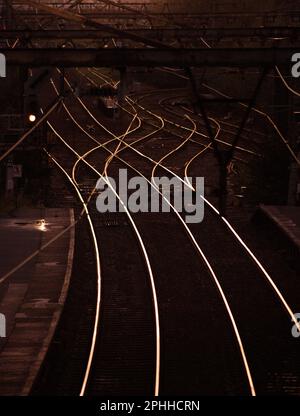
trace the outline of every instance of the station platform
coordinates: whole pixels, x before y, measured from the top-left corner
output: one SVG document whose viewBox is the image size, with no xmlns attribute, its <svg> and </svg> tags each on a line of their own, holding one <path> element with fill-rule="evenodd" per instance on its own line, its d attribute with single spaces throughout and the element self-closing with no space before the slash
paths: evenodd
<svg viewBox="0 0 300 416">
<path fill-rule="evenodd" d="M 0 396 L 15 396 L 28 395 L 44 359 L 58 323 L 68 290 L 72 271 L 75 237 L 73 210 L 56 208 L 27 209 L 23 208 L 16 211 L 10 216 L 0 216 L 0 308 L 1 320 L 0 355 Z M 60 233 L 61 237 L 45 248 L 42 247 Z M 25 260 L 30 259 L 21 268 L 17 266 Z"/>
<path fill-rule="evenodd" d="M 259 209 L 259 213 L 260 217 L 264 217 L 270 221 L 275 225 L 277 229 L 283 236 L 286 239 L 300 252 L 300 206 L 274 206 L 260 205 Z"/>
</svg>

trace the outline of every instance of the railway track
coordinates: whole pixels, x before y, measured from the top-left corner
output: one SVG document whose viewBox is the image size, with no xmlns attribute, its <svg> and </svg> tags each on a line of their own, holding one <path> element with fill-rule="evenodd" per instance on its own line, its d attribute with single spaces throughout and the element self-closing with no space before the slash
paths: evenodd
<svg viewBox="0 0 300 416">
<path fill-rule="evenodd" d="M 193 244 L 186 242 L 186 237 L 179 228 L 178 220 L 171 215 L 166 218 L 164 226 L 168 231 L 161 233 L 161 220 L 150 214 L 142 215 L 133 215 L 134 220 L 148 249 L 154 273 L 157 277 L 158 299 L 162 317 L 162 364 L 160 378 L 160 394 L 249 394 L 243 363 L 235 341 L 233 328 L 229 323 L 228 318 L 224 319 L 224 306 L 205 265 L 195 254 Z M 290 379 L 298 379 L 298 373 L 294 371 L 293 361 L 294 353 L 283 367 L 274 365 L 282 362 L 280 353 L 273 362 L 268 355 L 271 346 L 276 339 L 276 325 L 273 310 L 283 332 L 290 336 L 290 324 L 274 293 L 270 294 L 269 286 L 258 279 L 260 283 L 253 287 L 247 303 L 248 284 L 251 286 L 253 276 L 258 274 L 257 266 L 245 255 L 241 260 L 241 249 L 235 240 L 229 241 L 232 237 L 218 216 L 217 222 L 214 212 L 210 212 L 204 225 L 207 229 L 205 239 L 202 227 L 195 226 L 191 232 L 200 245 L 209 255 L 209 264 L 218 269 L 217 276 L 221 276 L 221 286 L 226 288 L 230 306 L 234 305 L 233 315 L 237 317 L 237 327 L 242 329 L 242 338 L 247 338 L 246 351 L 252 361 L 255 384 L 261 394 L 273 394 L 284 391 L 297 392 L 297 387 L 288 384 Z M 144 328 L 144 335 L 140 338 L 142 354 L 136 360 L 143 364 L 143 354 L 147 354 L 143 340 L 147 338 L 152 348 L 148 349 L 148 356 L 152 374 L 141 365 L 144 370 L 138 378 L 142 390 L 134 390 L 134 386 L 128 387 L 128 376 L 133 375 L 127 367 L 121 372 L 122 353 L 134 351 L 134 347 L 114 355 L 111 348 L 126 323 L 120 326 L 116 317 L 122 308 L 122 303 L 115 303 L 112 309 L 109 304 L 109 291 L 114 292 L 114 285 L 120 285 L 120 281 L 114 272 L 114 282 L 107 292 L 108 296 L 105 304 L 107 308 L 108 324 L 100 328 L 114 327 L 111 337 L 105 340 L 105 335 L 99 338 L 90 375 L 91 379 L 87 385 L 86 393 L 91 395 L 114 394 L 119 388 L 127 394 L 144 394 L 153 384 L 153 362 L 150 357 L 153 352 L 153 332 L 149 331 L 151 325 L 149 321 Z M 117 155 L 121 150 L 129 168 L 136 170 L 134 166 L 137 154 L 142 154 L 147 161 L 141 173 L 149 177 L 150 167 L 153 174 L 153 162 L 147 140 L 139 142 L 142 148 L 137 151 L 135 141 L 129 145 L 115 137 L 116 143 L 120 142 L 106 167 L 110 166 L 110 171 L 114 177 L 124 161 Z M 221 241 L 225 234 L 230 253 L 234 246 L 236 262 L 228 270 L 227 257 L 221 257 L 222 252 L 217 254 L 216 247 L 221 250 Z M 260 309 L 253 317 L 249 326 L 249 303 L 252 308 L 255 297 L 261 290 L 265 294 L 259 298 Z M 99 143 L 88 163 L 94 166 L 102 166 L 106 159 L 99 163 L 99 151 L 103 150 Z M 124 285 L 120 288 L 122 294 L 130 286 L 136 289 L 131 273 L 125 274 Z M 264 339 L 262 353 L 266 357 L 267 367 L 260 359 L 260 349 L 256 353 L 257 339 Z M 178 145 L 163 156 L 164 162 L 171 155 L 176 159 L 178 147 L 182 150 Z M 140 297 L 135 306 L 132 297 L 124 299 L 123 307 L 133 302 L 133 311 L 142 302 Z M 108 223 L 129 228 L 125 220 L 111 220 L 111 215 Z M 121 257 L 123 266 L 139 256 L 132 254 L 129 259 Z M 247 283 L 246 291 L 241 279 L 237 279 L 243 269 Z M 275 380 L 276 370 L 286 375 L 279 382 Z M 158 258 L 162 247 L 164 248 L 164 262 L 158 262 Z M 157 170 L 165 170 L 161 161 L 154 163 Z M 138 322 L 144 322 L 149 313 L 149 309 Z M 287 342 L 292 350 L 292 341 L 284 338 L 283 343 Z M 111 258 L 116 251 L 112 248 L 107 257 Z M 221 337 L 222 345 L 216 341 L 216 333 Z M 268 335 L 262 332 L 266 324 L 269 330 Z M 111 237 L 111 224 L 105 240 Z M 189 378 L 189 384 L 183 386 L 182 381 Z M 158 246 L 152 242 L 159 240 L 164 243 Z M 183 166 L 182 160 L 174 162 L 179 166 Z M 253 333 L 258 318 L 262 319 Z M 211 235 L 217 235 L 212 245 Z M 243 299 L 243 304 L 238 300 L 236 294 Z M 116 366 L 110 364 L 116 364 L 116 357 L 121 357 Z M 186 316 L 194 316 L 187 323 Z M 196 320 L 198 315 L 207 319 Z M 98 226 L 103 228 L 103 218 Z M 118 240 L 124 235 L 123 230 L 119 235 Z M 121 250 L 124 245 L 128 246 L 125 242 L 119 246 Z M 93 218 L 97 218 L 97 213 L 93 211 Z M 98 237 L 105 235 L 102 229 Z M 142 265 L 136 267 L 142 273 Z M 129 233 L 124 240 L 130 241 Z M 218 381 L 214 376 L 218 370 Z M 84 158 L 80 157 L 81 162 L 86 163 Z M 79 182 L 86 184 L 86 178 Z M 266 310 L 268 319 L 264 321 Z M 216 312 L 220 318 L 216 320 Z M 146 375 L 147 382 L 143 384 Z M 133 363 L 129 357 L 128 362 Z M 267 300 L 263 302 L 265 295 Z M 223 371 L 220 375 L 220 367 Z"/>
<path fill-rule="evenodd" d="M 264 383 L 269 386 L 267 391 L 271 394 L 278 394 L 279 383 L 273 380 L 278 379 L 278 374 L 282 374 L 282 384 L 281 388 L 294 394 L 297 394 L 298 390 L 297 385 L 299 382 L 299 374 L 294 364 L 295 356 L 295 344 L 290 336 L 290 323 L 283 315 L 284 307 L 292 319 L 291 309 L 286 307 L 285 302 L 283 302 L 280 294 L 275 290 L 271 295 L 269 285 L 270 281 L 265 281 L 266 285 L 262 284 L 262 289 L 257 288 L 259 287 L 252 287 L 253 293 L 248 297 L 252 296 L 253 304 L 255 301 L 255 294 L 260 293 L 260 289 L 266 291 L 261 299 L 261 305 L 262 311 L 266 308 L 270 311 L 269 321 L 261 326 L 261 335 L 265 327 L 269 328 L 271 333 L 265 334 L 267 340 L 269 340 L 269 346 L 267 341 L 266 344 L 265 355 L 266 361 L 270 367 L 266 372 L 265 366 L 260 367 L 261 374 L 258 375 L 258 379 L 263 380 L 261 385 L 262 391 Z M 271 316 L 276 316 L 276 312 L 273 312 L 273 310 L 277 311 L 278 315 L 274 321 L 283 326 L 281 329 L 285 336 L 282 341 L 283 343 L 282 348 L 287 344 L 289 344 L 290 351 L 289 358 L 277 356 L 275 359 L 267 360 L 270 356 L 269 352 L 276 336 L 277 332 L 277 328 Z M 248 272 L 248 279 L 253 276 L 253 274 L 261 273 L 257 263 L 253 264 L 253 258 L 245 257 L 245 265 L 243 266 L 243 275 L 247 276 Z M 216 235 L 222 236 L 224 233 L 224 225 L 219 220 L 218 222 L 221 228 Z M 253 329 L 256 325 L 256 321 L 262 323 L 258 316 L 264 316 L 264 312 L 260 312 L 253 322 Z M 280 313 L 280 308 L 276 307 L 276 301 L 281 301 L 283 307 Z M 253 336 L 254 344 L 260 338 L 258 332 Z M 240 255 L 240 246 L 233 257 L 238 259 Z M 238 271 L 229 270 L 231 275 L 239 276 Z M 213 230 L 208 233 L 206 241 L 209 241 L 209 235 L 213 235 Z M 222 247 L 222 241 L 216 244 L 219 248 Z M 243 305 L 247 304 L 247 299 L 243 299 Z M 182 164 L 181 160 L 174 164 L 178 165 Z M 252 282 L 249 279 L 248 283 L 250 287 Z M 255 345 L 252 346 L 252 351 L 255 351 Z M 238 288 L 238 284 L 236 283 L 235 287 Z M 237 243 L 236 240 L 231 243 Z M 262 341 L 262 347 L 265 345 Z M 238 267 L 242 267 L 240 263 Z M 239 300 L 237 296 L 235 300 Z M 214 224 L 217 224 L 214 219 Z M 173 151 L 169 153 L 175 153 Z M 215 211 L 210 212 L 215 213 Z"/>
<path fill-rule="evenodd" d="M 189 394 L 193 393 L 195 394 L 202 385 L 202 390 L 205 391 L 205 381 L 201 376 L 201 370 L 199 373 L 199 367 L 194 370 L 196 373 L 194 377 L 195 379 L 194 383 L 192 383 L 186 387 Z M 165 374 L 167 374 L 163 377 L 170 381 L 168 384 L 167 382 L 165 388 L 166 393 L 170 393 L 174 390 L 172 390 L 172 385 L 171 381 L 173 377 L 169 378 L 171 374 L 175 372 L 175 368 L 172 373 L 171 370 L 164 373 Z M 193 373 L 192 368 L 193 368 L 190 364 L 190 366 L 185 365 L 186 371 L 188 371 L 192 374 Z M 185 268 L 185 267 L 189 266 L 186 264 L 182 264 L 182 266 L 180 270 L 183 276 Z M 175 339 L 174 338 L 170 344 L 169 349 L 171 350 L 174 346 Z M 239 365 L 235 367 L 238 369 L 237 373 L 239 373 L 239 371 L 243 371 L 239 362 Z M 178 361 L 173 359 L 171 360 L 173 364 L 173 366 L 178 365 Z M 190 256 L 186 258 L 191 268 L 191 260 Z M 235 388 L 238 388 L 238 386 L 242 385 L 240 379 L 239 382 L 234 384 L 236 384 Z M 240 360 L 239 355 L 235 353 L 233 356 L 236 359 Z M 187 359 L 194 356 L 195 355 L 185 354 L 186 358 Z M 224 305 L 223 307 L 221 302 L 220 306 L 222 310 L 222 316 L 224 312 Z M 199 274 L 198 266 L 197 265 L 194 272 Z M 182 342 L 185 340 L 188 333 L 186 332 L 184 337 L 182 338 Z M 232 336 L 232 331 L 227 331 L 226 329 L 225 333 L 227 333 Z M 233 339 L 232 345 L 233 343 L 233 347 L 238 348 Z M 197 348 L 198 343 L 192 343 L 194 346 L 194 348 Z M 176 290 L 177 297 L 179 296 L 180 292 L 180 291 Z M 212 280 L 208 279 L 210 281 L 210 285 L 214 286 Z M 180 304 L 179 302 L 176 302 L 176 307 L 178 308 Z M 214 357 L 212 361 L 218 361 L 218 358 Z M 186 282 L 181 282 L 181 284 L 184 284 L 185 289 L 186 287 Z M 181 230 L 175 232 L 174 236 L 181 232 L 179 231 Z M 170 252 L 174 253 L 174 250 L 173 246 L 171 251 L 170 249 Z M 202 362 L 203 361 L 199 361 L 199 365 L 201 366 Z M 227 384 L 226 388 L 230 390 L 230 389 Z M 205 270 L 205 265 L 202 264 L 202 268 L 204 267 Z M 164 264 L 165 270 L 165 274 L 166 272 L 166 266 Z M 168 292 L 172 291 L 170 290 L 172 289 L 168 288 Z M 189 333 L 193 333 L 193 331 L 188 331 Z M 224 361 L 225 356 L 222 357 L 223 361 Z M 190 324 L 194 324 L 193 320 Z M 184 321 L 187 318 L 183 317 Z M 180 247 L 181 252 L 182 251 L 182 247 Z M 180 258 L 178 252 L 178 259 Z M 149 246 L 151 246 L 150 242 L 149 244 L 148 242 Z M 217 303 L 219 303 L 219 300 L 217 300 Z M 207 351 L 209 351 L 209 348 L 207 348 Z M 228 354 L 228 349 L 226 349 L 226 350 Z M 231 388 L 231 391 L 235 390 Z M 145 238 L 146 233 L 143 237 Z M 181 261 L 180 265 L 183 262 Z M 195 366 L 195 363 L 192 365 Z M 175 239 L 174 237 L 174 241 L 176 241 Z M 206 270 L 206 274 L 207 276 L 207 272 Z M 102 384 L 102 388 L 103 390 L 103 386 Z M 210 387 L 212 388 L 212 384 Z M 172 357 L 171 354 L 170 357 Z M 178 246 L 177 249 L 178 251 Z M 197 255 L 196 258 L 197 260 Z M 228 321 L 227 324 L 228 326 Z M 182 332 L 182 327 L 181 330 Z M 97 362 L 99 361 L 98 359 Z"/>
<path fill-rule="evenodd" d="M 294 339 L 290 335 L 290 323 L 283 312 L 288 312 L 289 317 L 293 321 L 292 310 L 286 304 L 278 290 L 270 290 L 270 280 L 259 281 L 262 275 L 259 265 L 253 262 L 253 257 L 241 256 L 241 249 L 235 234 L 229 233 L 224 226 L 230 224 L 226 221 L 223 225 L 214 209 L 208 209 L 201 225 L 190 225 L 193 232 L 205 253 L 210 253 L 209 257 L 222 283 L 226 288 L 225 292 L 229 295 L 230 305 L 233 305 L 234 315 L 238 317 L 238 326 L 245 329 L 240 332 L 245 333 L 248 340 L 245 345 L 249 346 L 249 362 L 255 363 L 253 369 L 253 375 L 258 392 L 272 394 L 282 394 L 282 390 L 291 394 L 299 394 L 299 364 L 295 364 L 295 360 L 298 362 Z M 164 163 L 171 158 L 168 163 L 177 166 L 182 166 L 182 155 L 178 155 L 174 150 L 164 156 Z M 281 346 L 273 356 L 269 354 L 275 342 Z M 181 171 L 183 177 L 187 177 L 187 169 Z M 287 356 L 282 356 L 283 350 L 288 351 Z M 160 170 L 161 161 L 155 165 Z M 283 335 L 278 339 L 278 331 Z M 224 247 L 229 250 L 224 254 Z M 233 260 L 228 264 L 229 257 Z M 189 166 L 190 159 L 185 166 Z M 253 281 L 255 275 L 258 280 Z M 252 323 L 248 324 L 251 317 Z M 251 312 L 254 308 L 255 312 Z"/>
<path fill-rule="evenodd" d="M 156 378 L 156 367 L 159 371 L 159 350 L 155 353 L 157 337 L 159 341 L 158 323 L 153 319 L 151 290 L 146 279 L 148 273 L 152 271 L 147 256 L 144 263 L 142 254 L 146 256 L 146 252 L 142 253 L 125 214 L 115 215 L 111 214 L 100 216 L 95 213 L 93 191 L 90 186 L 91 182 L 85 171 L 79 187 L 72 177 L 72 168 L 76 162 L 70 164 L 73 155 L 69 152 L 62 160 L 64 166 L 53 155 L 49 155 L 74 188 L 86 209 L 86 213 L 90 221 L 96 249 L 103 244 L 102 255 L 106 260 L 103 267 L 106 278 L 103 284 L 103 296 L 95 300 L 93 294 L 89 294 L 91 304 L 87 304 L 87 310 L 94 311 L 95 317 L 91 336 L 90 313 L 83 326 L 76 329 L 79 335 L 73 348 L 76 362 L 79 358 L 78 364 L 73 360 L 68 364 L 72 371 L 63 376 L 63 391 L 68 392 L 74 375 L 74 368 L 77 375 L 82 371 L 82 361 L 86 369 L 79 379 L 82 383 L 79 393 L 93 395 L 99 392 L 99 383 L 102 387 L 102 394 L 111 394 L 115 391 L 121 391 L 128 394 L 154 394 L 158 386 Z M 101 315 L 101 330 L 105 330 L 105 337 L 99 337 L 100 305 L 104 302 Z M 122 332 L 126 332 L 122 343 L 116 341 Z M 90 199 L 91 208 L 86 208 L 85 198 Z M 129 267 L 124 266 L 128 261 L 128 255 L 132 259 Z M 101 373 L 97 374 L 97 365 L 101 365 Z M 59 155 L 60 160 L 63 153 L 60 148 Z M 39 380 L 38 386 L 43 385 L 43 381 Z M 88 357 L 81 355 L 89 351 Z M 40 386 L 37 394 L 43 392 Z M 101 359 L 97 352 L 101 350 Z M 119 245 L 120 252 L 115 246 Z M 89 347 L 85 348 L 88 341 Z"/>
<path fill-rule="evenodd" d="M 153 107 L 153 102 L 147 106 L 147 103 L 141 106 L 140 101 L 151 98 L 152 100 L 155 99 L 155 107 L 158 100 L 159 108 L 163 108 L 165 114 L 159 113 L 159 117 L 163 118 L 165 125 L 165 130 L 174 135 L 182 138 L 182 131 L 186 132 L 190 131 L 190 128 L 184 124 L 182 116 L 178 117 L 178 113 L 163 104 L 164 100 L 170 100 L 169 93 L 174 92 L 176 93 L 177 89 L 172 89 L 155 90 L 145 93 L 139 93 L 133 100 L 132 95 L 127 97 L 127 101 L 131 106 L 134 105 L 136 111 L 146 112 L 153 120 L 158 116 L 153 110 L 148 109 Z M 204 127 L 203 121 L 201 119 L 196 121 L 198 122 L 202 129 L 197 129 L 195 135 L 205 140 L 205 143 L 191 138 L 191 142 L 195 143 L 203 147 L 207 147 L 207 141 L 209 138 L 206 133 L 201 131 Z M 242 146 L 237 146 L 236 150 L 242 154 L 250 155 L 260 157 L 261 155 L 255 151 L 249 148 L 249 143 L 246 143 L 248 147 Z M 231 147 L 231 140 L 223 140 L 216 137 L 216 141 L 225 146 L 225 148 Z M 96 70 L 88 71 L 97 78 L 96 79 L 105 80 L 108 82 L 107 78 L 103 78 Z M 223 122 L 221 120 L 210 117 L 210 119 L 214 126 L 218 125 Z M 94 83 L 95 81 L 89 76 L 88 76 L 80 71 L 78 71 L 90 81 Z M 187 107 L 186 112 L 192 114 L 191 110 Z M 149 123 L 149 120 L 143 117 L 145 123 Z M 238 129 L 238 126 L 230 125 L 236 129 Z M 115 84 L 113 80 L 111 80 L 111 85 Z M 171 113 L 173 119 L 169 117 Z M 167 94 L 167 99 L 165 95 L 165 94 Z"/>
<path fill-rule="evenodd" d="M 212 159 L 198 168 L 194 161 L 201 162 L 211 148 L 208 138 L 202 131 L 203 125 L 200 119 L 191 118 L 191 108 L 182 105 L 176 112 L 168 102 L 186 95 L 172 95 L 161 91 L 132 98 L 128 97 L 123 125 L 133 118 L 124 134 L 113 132 L 103 124 L 86 108 L 81 108 L 76 101 L 67 97 L 63 104 L 68 126 L 60 113 L 47 122 L 60 143 L 50 152 L 45 148 L 49 158 L 67 185 L 55 189 L 55 202 L 64 206 L 70 204 L 76 208 L 78 235 L 83 238 L 77 246 L 75 265 L 75 287 L 71 291 L 56 339 L 48 358 L 51 366 L 60 367 L 67 358 L 66 371 L 54 371 L 48 380 L 49 363 L 43 370 L 34 394 L 48 393 L 49 386 L 58 394 L 76 394 L 92 396 L 121 394 L 126 395 L 272 395 L 281 394 L 298 395 L 300 391 L 300 365 L 295 342 L 290 333 L 296 301 L 292 308 L 275 282 L 225 218 L 221 217 L 209 200 L 205 199 L 207 209 L 202 224 L 185 225 L 181 214 L 171 206 L 171 214 L 131 214 L 126 208 L 124 213 L 99 214 L 95 207 L 97 195 L 94 184 L 99 177 L 104 178 L 109 187 L 108 175 L 116 177 L 120 169 L 127 167 L 132 175 L 138 174 L 149 181 L 157 174 L 180 177 L 186 186 L 193 187 L 187 178 L 189 172 L 203 176 Z M 218 120 L 213 120 L 215 127 L 215 137 L 226 149 L 238 126 Z M 256 132 L 259 137 L 250 150 L 247 136 L 242 137 L 243 146 L 237 149 L 242 157 L 259 156 L 259 141 L 264 136 Z M 297 159 L 285 139 L 268 115 L 267 117 L 297 162 Z M 65 351 L 63 344 L 71 328 L 76 332 Z M 160 108 L 159 115 L 148 109 L 157 104 Z M 266 115 L 261 110 L 253 109 L 257 114 Z M 89 126 L 90 117 L 96 125 Z M 57 360 L 56 353 L 64 357 Z M 155 183 L 151 186 L 159 192 Z"/>
<path fill-rule="evenodd" d="M 230 304 L 231 309 L 234 315 L 245 346 L 248 359 L 256 389 L 257 395 L 299 394 L 299 359 L 297 355 L 297 345 L 291 335 L 292 310 L 297 310 L 297 303 L 291 302 L 286 309 L 286 296 L 282 302 L 282 293 L 277 291 L 279 285 L 275 285 L 275 289 L 260 268 L 249 255 L 241 250 L 241 246 L 233 234 L 228 231 L 227 224 L 222 222 L 218 214 L 212 209 L 208 207 L 205 212 L 204 221 L 200 224 L 190 224 L 190 229 L 209 260 L 216 273 Z M 289 296 L 288 299 L 294 300 L 294 296 Z M 274 343 L 278 348 L 273 351 Z"/>
</svg>

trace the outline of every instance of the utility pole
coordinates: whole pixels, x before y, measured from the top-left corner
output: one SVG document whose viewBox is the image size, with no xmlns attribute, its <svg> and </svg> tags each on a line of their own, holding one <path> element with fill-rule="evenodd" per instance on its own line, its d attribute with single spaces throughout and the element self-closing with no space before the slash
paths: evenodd
<svg viewBox="0 0 300 416">
<path fill-rule="evenodd" d="M 269 67 L 264 67 L 259 78 L 253 94 L 248 103 L 244 115 L 237 132 L 229 149 L 225 151 L 219 147 L 219 143 L 216 141 L 202 98 L 198 91 L 198 88 L 191 68 L 186 68 L 186 72 L 191 82 L 193 92 L 196 99 L 196 107 L 198 107 L 203 118 L 213 149 L 219 168 L 219 209 L 220 215 L 226 217 L 227 193 L 227 183 L 228 167 L 233 158 L 236 147 L 243 131 L 251 111 L 255 103 L 262 84 L 269 70 Z M 239 100 L 243 102 L 243 99 Z"/>
</svg>

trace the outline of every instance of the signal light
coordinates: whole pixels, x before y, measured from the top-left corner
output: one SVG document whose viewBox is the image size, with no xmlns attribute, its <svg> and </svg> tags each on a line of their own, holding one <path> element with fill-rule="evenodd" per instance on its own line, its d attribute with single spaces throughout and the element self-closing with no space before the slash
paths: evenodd
<svg viewBox="0 0 300 416">
<path fill-rule="evenodd" d="M 33 114 L 31 114 L 28 116 L 28 120 L 32 123 L 36 121 L 36 116 Z"/>
</svg>

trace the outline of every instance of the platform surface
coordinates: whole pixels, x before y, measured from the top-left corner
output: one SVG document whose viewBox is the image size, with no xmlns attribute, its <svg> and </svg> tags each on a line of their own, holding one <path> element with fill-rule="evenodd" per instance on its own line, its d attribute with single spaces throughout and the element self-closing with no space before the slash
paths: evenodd
<svg viewBox="0 0 300 416">
<path fill-rule="evenodd" d="M 300 206 L 274 206 L 260 205 L 260 209 L 269 219 L 273 221 L 282 232 L 288 237 L 290 241 L 294 244 L 300 249 Z"/>
<path fill-rule="evenodd" d="M 49 346 L 61 313 L 68 289 L 71 275 L 74 249 L 74 242 L 75 230 L 69 225 L 74 224 L 73 211 L 68 209 L 43 208 L 41 209 L 21 209 L 15 212 L 10 216 L 0 218 L 0 312 L 5 319 L 6 334 L 0 338 L 0 395 L 28 395 Z M 13 269 L 34 253 L 34 257 L 14 273 L 10 274 Z M 41 248 L 60 233 L 61 236 L 44 249 Z"/>
</svg>

